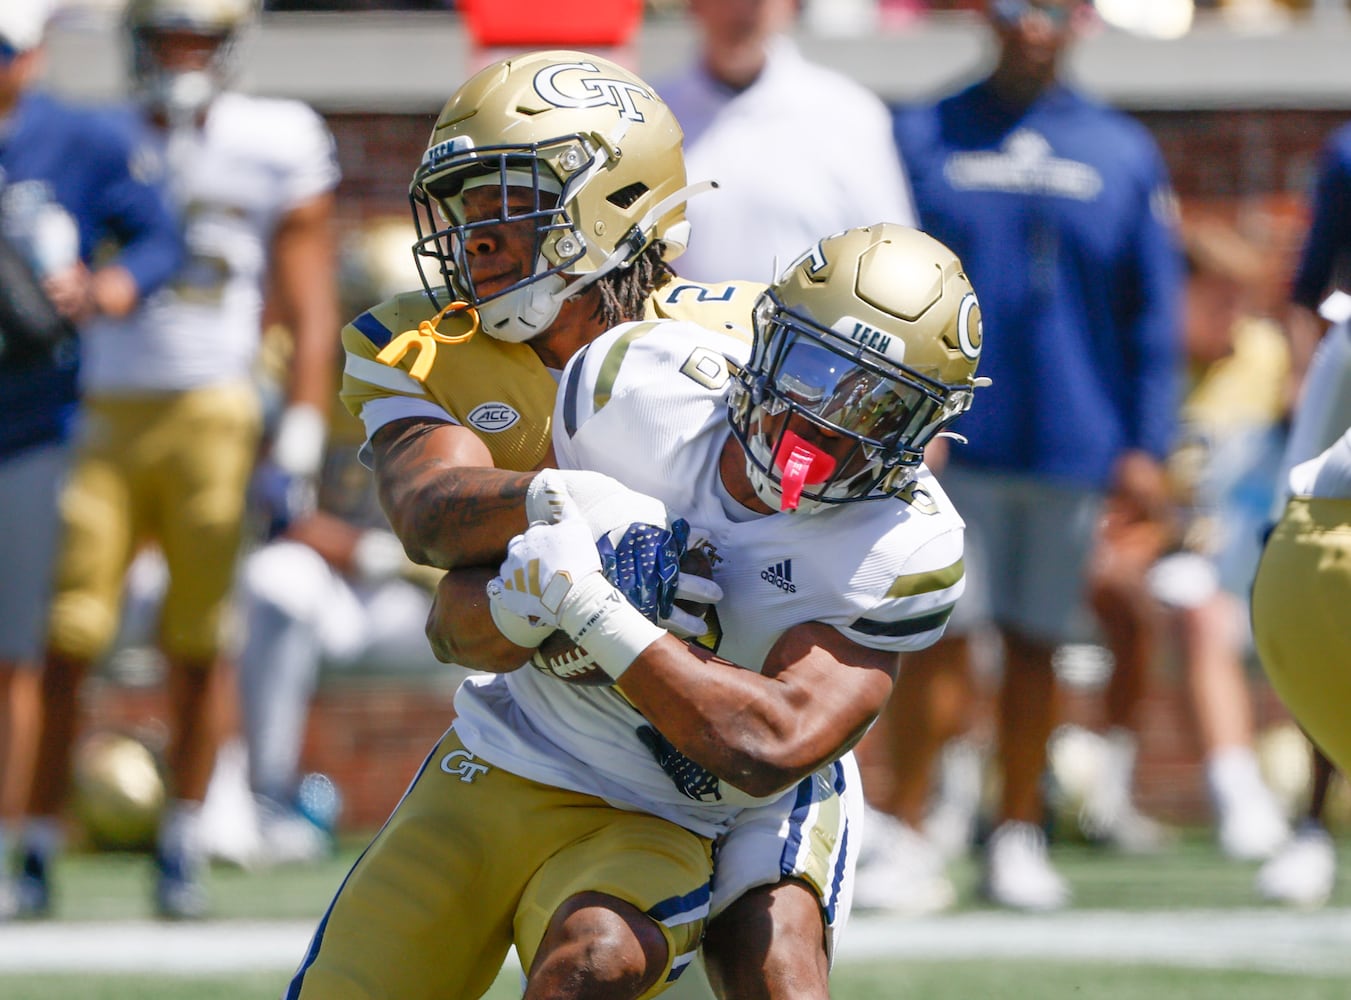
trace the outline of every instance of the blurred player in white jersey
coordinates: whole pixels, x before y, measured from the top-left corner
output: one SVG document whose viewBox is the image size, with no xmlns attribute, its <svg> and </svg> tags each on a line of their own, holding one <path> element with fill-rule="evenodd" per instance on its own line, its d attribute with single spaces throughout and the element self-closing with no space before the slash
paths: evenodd
<svg viewBox="0 0 1351 1000">
<path fill-rule="evenodd" d="M 281 476 L 313 477 L 321 459 L 337 326 L 330 225 L 338 173 L 331 136 L 318 114 L 299 102 L 255 98 L 227 91 L 235 45 L 254 15 L 253 0 L 131 0 L 125 15 L 138 106 L 127 112 L 156 126 L 185 231 L 190 258 L 176 280 L 125 321 L 100 323 L 87 331 L 82 382 L 85 404 L 75 472 L 63 505 L 64 547 L 53 604 L 44 684 L 43 724 L 19 884 L 22 907 L 34 915 L 50 909 L 49 867 L 61 841 L 58 817 L 66 797 L 72 744 L 77 730 L 79 683 L 114 638 L 126 569 L 139 545 L 152 540 L 165 554 L 170 580 L 159 624 L 159 643 L 166 659 L 172 734 L 167 759 L 172 793 L 156 849 L 156 907 L 162 916 L 186 918 L 205 911 L 198 817 L 218 742 L 223 619 L 234 572 L 249 479 L 259 443 L 260 407 L 251 380 L 265 290 L 274 291 L 279 316 L 295 337 L 287 400 L 269 459 Z"/>
<path fill-rule="evenodd" d="M 961 588 L 961 522 L 920 462 L 923 445 L 970 405 L 980 341 L 978 305 L 955 257 L 938 243 L 906 227 L 882 225 L 824 239 L 759 300 L 754 351 L 742 339 L 676 322 L 626 323 L 583 349 L 566 370 L 554 414 L 554 446 L 559 458 L 616 473 L 660 498 L 637 496 L 586 473 L 546 471 L 530 480 L 525 512 L 536 522 L 563 508 L 576 514 L 516 538 L 490 594 L 499 636 L 481 599 L 491 568 L 447 573 L 428 629 L 442 657 L 503 674 L 461 687 L 456 722 L 333 902 L 288 995 L 330 997 L 475 995 L 514 941 L 528 975 L 526 997 L 655 996 L 687 965 L 709 912 L 708 966 L 723 997 L 823 995 L 832 942 L 847 915 L 860 818 L 839 795 L 849 778 L 840 758 L 872 721 L 890 689 L 899 652 L 937 639 Z M 593 529 L 599 508 L 610 502 L 649 522 L 683 516 L 710 527 L 705 547 L 724 592 L 698 644 L 687 645 L 652 622 L 600 574 Z M 570 685 L 540 670 L 515 668 L 560 624 L 618 684 Z M 732 952 L 768 954 L 773 943 L 797 953 L 774 964 L 735 962 Z M 567 573 L 575 583 L 556 612 L 542 610 Z M 794 914 L 791 932 L 772 943 L 771 915 Z M 402 906 L 389 896 L 390 881 L 418 892 Z M 405 957 L 394 970 L 382 958 L 397 941 Z M 538 560 L 536 587 L 512 588 Z M 448 935 L 459 943 L 452 956 L 432 944 Z M 716 875 L 707 856 L 713 837 L 719 838 Z M 474 260 L 475 274 L 491 274 L 492 262 Z"/>
</svg>

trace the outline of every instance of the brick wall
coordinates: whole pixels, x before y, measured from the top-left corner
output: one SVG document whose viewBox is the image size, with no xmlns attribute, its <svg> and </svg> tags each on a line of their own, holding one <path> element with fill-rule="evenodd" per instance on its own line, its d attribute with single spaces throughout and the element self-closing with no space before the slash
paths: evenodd
<svg viewBox="0 0 1351 1000">
<path fill-rule="evenodd" d="M 1306 225 L 1304 205 L 1319 147 L 1328 134 L 1349 117 L 1343 110 L 1204 110 L 1140 112 L 1136 117 L 1154 133 L 1167 162 L 1185 213 L 1216 213 L 1238 223 L 1247 236 L 1273 252 L 1267 307 L 1276 307 Z M 340 217 L 345 227 L 353 227 L 370 218 L 390 215 L 408 217 L 407 187 L 435 120 L 436 108 L 420 114 L 335 113 L 327 116 L 337 141 L 344 176 L 340 190 Z"/>
<path fill-rule="evenodd" d="M 302 769 L 320 771 L 332 777 L 344 794 L 343 828 L 355 831 L 372 831 L 388 816 L 425 757 L 453 719 L 452 692 L 446 685 L 422 679 L 341 678 L 324 683 L 315 700 L 304 744 Z M 1160 675 L 1152 679 L 1141 716 L 1144 720 L 1136 786 L 1143 809 L 1174 823 L 1204 823 L 1209 816 L 1199 749 L 1185 706 L 1185 697 L 1176 677 Z M 167 730 L 166 703 L 161 689 L 95 682 L 85 689 L 86 729 L 124 729 L 140 733 L 152 745 L 161 745 Z M 876 793 L 885 794 L 889 777 L 879 745 L 871 736 L 858 750 L 866 785 Z M 1064 721 L 1096 726 L 1100 721 L 1101 699 L 1090 692 L 1070 690 L 1065 700 Z M 1286 714 L 1265 684 L 1257 680 L 1253 685 L 1258 728 L 1283 720 Z"/>
<path fill-rule="evenodd" d="M 1167 161 L 1178 192 L 1185 202 L 1235 204 L 1299 197 L 1306 190 L 1318 146 L 1335 127 L 1348 119 L 1347 112 L 1327 110 L 1205 110 L 1140 112 L 1135 116 L 1154 133 Z M 340 196 L 346 218 L 405 210 L 407 185 L 435 121 L 435 108 L 421 114 L 334 113 L 327 118 L 335 134 L 344 175 Z"/>
</svg>

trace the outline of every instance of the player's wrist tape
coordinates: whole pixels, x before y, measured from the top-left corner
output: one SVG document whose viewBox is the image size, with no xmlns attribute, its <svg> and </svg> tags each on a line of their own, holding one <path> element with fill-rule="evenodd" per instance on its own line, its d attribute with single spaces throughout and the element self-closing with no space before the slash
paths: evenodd
<svg viewBox="0 0 1351 1000">
<path fill-rule="evenodd" d="M 552 469 L 545 469 L 537 473 L 527 488 L 525 502 L 525 510 L 527 525 L 539 522 L 552 523 L 557 520 L 558 493 L 567 491 L 561 485 L 562 473 Z"/>
<path fill-rule="evenodd" d="M 281 415 L 271 449 L 271 458 L 276 465 L 292 475 L 301 476 L 315 476 L 322 463 L 327 431 L 324 415 L 312 405 L 301 403 L 288 406 Z"/>
<path fill-rule="evenodd" d="M 646 619 L 601 573 L 594 573 L 572 586 L 560 608 L 559 625 L 579 646 L 584 648 L 598 666 L 614 680 L 618 679 L 647 647 L 666 634 L 665 630 Z"/>
</svg>

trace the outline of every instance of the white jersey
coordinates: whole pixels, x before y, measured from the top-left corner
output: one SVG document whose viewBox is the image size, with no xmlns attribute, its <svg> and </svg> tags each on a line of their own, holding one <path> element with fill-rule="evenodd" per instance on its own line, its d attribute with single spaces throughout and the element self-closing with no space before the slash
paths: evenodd
<svg viewBox="0 0 1351 1000">
<path fill-rule="evenodd" d="M 1293 417 L 1279 473 L 1278 486 L 1270 514 L 1272 520 L 1278 520 L 1290 495 L 1309 495 L 1308 484 L 1298 483 L 1295 468 L 1314 459 L 1335 443 L 1351 423 L 1351 321 L 1343 319 L 1326 330 L 1310 362 Z"/>
<path fill-rule="evenodd" d="M 842 505 L 814 514 L 754 514 L 729 498 L 718 476 L 719 456 L 730 431 L 724 399 L 729 377 L 725 356 L 744 362 L 750 347 L 739 340 L 677 321 L 659 321 L 618 326 L 574 357 L 565 371 L 554 415 L 553 443 L 561 467 L 585 468 L 613 475 L 631 488 L 662 499 L 673 514 L 708 532 L 714 547 L 714 577 L 724 590 L 712 634 L 703 640 L 723 658 L 758 671 L 776 641 L 791 627 L 808 622 L 826 622 L 858 644 L 898 652 L 926 647 L 940 636 L 962 588 L 962 522 L 933 477 L 924 469 L 906 497 Z M 457 729 L 468 748 L 510 771 L 655 813 L 703 834 L 719 833 L 741 808 L 760 802 L 713 776 L 675 751 L 614 688 L 567 685 L 527 667 L 508 674 L 468 680 L 456 697 Z"/>
<path fill-rule="evenodd" d="M 825 235 L 852 227 L 885 222 L 918 225 L 909 186 L 892 133 L 889 111 L 877 95 L 844 75 L 804 59 L 790 39 L 779 38 L 770 45 L 767 62 L 757 80 L 738 93 L 715 81 L 700 64 L 658 89 L 684 130 L 686 171 L 691 180 L 717 180 L 720 189 L 693 198 L 685 209 L 693 232 L 687 249 L 672 265 L 679 274 L 700 281 L 735 279 L 773 281 L 775 268 L 783 268 Z"/>
<path fill-rule="evenodd" d="M 273 235 L 281 218 L 291 209 L 335 187 L 339 174 L 331 134 L 318 114 L 301 102 L 225 93 L 213 100 L 201 130 L 174 136 L 163 152 L 169 159 L 173 191 L 183 217 L 189 256 L 178 277 L 125 320 L 99 320 L 83 338 L 82 381 L 86 393 L 171 392 L 248 378 L 259 344 L 264 285 Z"/>
<path fill-rule="evenodd" d="M 1347 499 L 1351 497 L 1351 429 L 1347 429 L 1331 446 L 1314 458 L 1299 464 L 1291 471 L 1288 486 L 1291 495 L 1299 497 Z"/>
</svg>

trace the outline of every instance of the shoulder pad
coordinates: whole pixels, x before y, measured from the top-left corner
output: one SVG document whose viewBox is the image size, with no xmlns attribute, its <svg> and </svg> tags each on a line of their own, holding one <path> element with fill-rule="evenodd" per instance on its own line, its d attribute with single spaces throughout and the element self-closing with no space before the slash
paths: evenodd
<svg viewBox="0 0 1351 1000">
<path fill-rule="evenodd" d="M 767 286 L 760 283 L 744 281 L 731 281 L 719 283 L 703 283 L 677 278 L 652 293 L 645 304 L 644 319 L 672 319 L 695 323 L 706 328 L 732 335 L 749 343 L 754 305 Z"/>
</svg>

